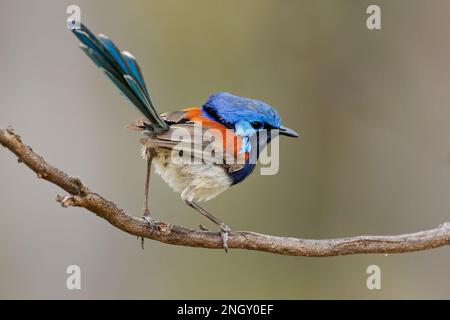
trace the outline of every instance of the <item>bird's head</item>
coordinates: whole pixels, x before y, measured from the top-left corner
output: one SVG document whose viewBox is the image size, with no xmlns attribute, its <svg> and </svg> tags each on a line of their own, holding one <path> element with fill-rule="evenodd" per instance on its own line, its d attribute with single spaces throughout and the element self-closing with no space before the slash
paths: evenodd
<svg viewBox="0 0 450 320">
<path fill-rule="evenodd" d="M 210 95 L 202 108 L 205 115 L 219 122 L 230 129 L 234 129 L 237 135 L 248 137 L 252 136 L 262 129 L 268 130 L 270 136 L 270 130 L 275 129 L 279 130 L 279 134 L 291 137 L 299 138 L 299 135 L 293 130 L 283 126 L 278 112 L 271 106 L 264 102 L 252 99 L 237 96 L 224 92 L 221 92 Z"/>
</svg>

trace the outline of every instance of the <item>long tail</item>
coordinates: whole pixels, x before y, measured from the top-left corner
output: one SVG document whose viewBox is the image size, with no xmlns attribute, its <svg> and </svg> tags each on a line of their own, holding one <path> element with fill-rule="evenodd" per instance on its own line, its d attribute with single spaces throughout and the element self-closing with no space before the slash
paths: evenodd
<svg viewBox="0 0 450 320">
<path fill-rule="evenodd" d="M 129 52 L 123 51 L 121 52 L 107 36 L 100 34 L 97 38 L 85 25 L 81 24 L 80 28 L 72 30 L 75 35 L 81 42 L 80 47 L 87 55 L 107 76 L 117 87 L 122 95 L 126 96 L 130 102 L 136 106 L 151 122 L 151 127 L 148 129 L 156 133 L 170 129 L 168 125 L 159 115 L 151 100 L 138 64 L 135 58 Z"/>
</svg>

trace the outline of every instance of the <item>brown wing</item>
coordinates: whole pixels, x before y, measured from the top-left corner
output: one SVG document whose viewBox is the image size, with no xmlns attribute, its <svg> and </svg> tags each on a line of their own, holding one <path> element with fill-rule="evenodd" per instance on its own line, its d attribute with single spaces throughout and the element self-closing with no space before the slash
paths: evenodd
<svg viewBox="0 0 450 320">
<path fill-rule="evenodd" d="M 244 167 L 245 159 L 243 154 L 239 155 L 237 159 L 232 150 L 224 150 L 221 137 L 214 134 L 221 134 L 220 131 L 216 131 L 207 126 L 199 126 L 194 122 L 187 120 L 185 111 L 176 111 L 161 114 L 161 117 L 170 124 L 170 129 L 159 134 L 145 135 L 139 139 L 140 143 L 144 146 L 156 148 L 156 147 L 174 150 L 182 150 L 190 155 L 193 159 L 208 163 L 213 163 L 224 167 L 227 171 L 232 172 L 238 171 Z M 126 127 L 132 130 L 139 131 L 144 131 L 146 126 L 149 122 L 144 118 L 140 118 Z"/>
</svg>

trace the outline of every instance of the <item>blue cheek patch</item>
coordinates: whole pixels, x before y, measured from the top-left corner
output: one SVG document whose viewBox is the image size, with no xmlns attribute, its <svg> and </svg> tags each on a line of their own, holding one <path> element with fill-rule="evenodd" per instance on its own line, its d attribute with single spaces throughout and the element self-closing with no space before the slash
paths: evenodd
<svg viewBox="0 0 450 320">
<path fill-rule="evenodd" d="M 251 126 L 249 122 L 241 120 L 235 124 L 235 134 L 242 137 L 242 145 L 240 150 L 239 151 L 240 154 L 251 151 L 251 147 L 250 136 L 256 134 L 256 130 Z"/>
<path fill-rule="evenodd" d="M 251 145 L 249 139 L 250 138 L 246 136 L 242 138 L 242 145 L 239 151 L 239 154 L 242 154 L 246 152 L 250 152 L 251 150 Z"/>
</svg>

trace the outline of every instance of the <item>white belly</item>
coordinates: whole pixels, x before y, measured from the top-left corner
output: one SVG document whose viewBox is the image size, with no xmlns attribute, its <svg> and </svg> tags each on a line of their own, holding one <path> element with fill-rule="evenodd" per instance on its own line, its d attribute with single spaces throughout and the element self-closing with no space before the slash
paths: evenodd
<svg viewBox="0 0 450 320">
<path fill-rule="evenodd" d="M 207 201 L 215 197 L 226 190 L 231 186 L 232 182 L 228 175 L 222 167 L 212 164 L 175 163 L 171 161 L 171 150 L 160 148 L 156 148 L 156 155 L 153 159 L 153 163 L 157 172 L 168 185 L 176 192 L 181 193 L 182 200 L 193 201 Z"/>
</svg>

